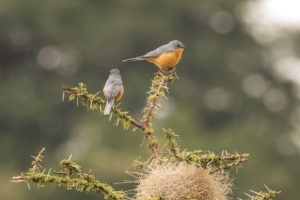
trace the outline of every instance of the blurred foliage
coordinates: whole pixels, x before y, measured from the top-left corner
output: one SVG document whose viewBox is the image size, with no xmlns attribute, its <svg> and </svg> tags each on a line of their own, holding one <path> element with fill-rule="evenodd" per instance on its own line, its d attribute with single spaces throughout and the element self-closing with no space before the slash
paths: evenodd
<svg viewBox="0 0 300 200">
<path fill-rule="evenodd" d="M 132 160 L 149 155 L 145 144 L 140 146 L 144 136 L 137 133 L 125 132 L 120 128 L 111 127 L 110 123 L 96 112 L 88 112 L 83 108 L 74 109 L 74 105 L 61 103 L 61 84 L 74 85 L 79 82 L 84 82 L 91 88 L 89 92 L 96 93 L 104 86 L 110 68 L 117 65 L 122 73 L 125 90 L 121 103 L 123 108 L 130 111 L 132 116 L 141 116 L 140 110 L 144 105 L 145 92 L 156 69 L 154 65 L 142 62 L 121 64 L 121 59 L 140 55 L 174 39 L 182 41 L 187 47 L 183 53 L 183 57 L 177 68 L 177 75 L 181 78 L 170 86 L 168 103 L 162 102 L 163 109 L 158 113 L 158 119 L 153 126 L 157 128 L 170 127 L 182 138 L 182 146 L 191 149 L 201 148 L 219 152 L 225 149 L 231 152 L 249 152 L 252 156 L 246 166 L 237 173 L 235 182 L 239 191 L 233 191 L 240 198 L 248 188 L 258 190 L 263 182 L 272 188 L 280 188 L 283 192 L 279 197 L 283 199 L 296 199 L 300 177 L 298 172 L 299 158 L 298 138 L 292 125 L 299 121 L 297 93 L 293 84 L 283 80 L 271 69 L 272 58 L 269 54 L 272 46 L 259 43 L 251 36 L 246 25 L 242 19 L 244 6 L 247 1 L 230 0 L 200 1 L 193 0 L 183 1 L 176 0 L 128 1 L 96 1 L 92 0 L 80 1 L 37 1 L 31 0 L 23 1 L 0 1 L 0 125 L 1 129 L 0 150 L 1 163 L 0 168 L 0 199 L 51 199 L 55 198 L 68 199 L 99 199 L 95 196 L 88 196 L 74 192 L 54 189 L 28 190 L 24 185 L 8 184 L 10 177 L 27 168 L 30 161 L 30 155 L 45 145 L 48 149 L 46 166 L 54 166 L 56 160 L 68 157 L 72 152 L 74 161 L 94 169 L 96 174 L 111 184 L 130 177 L 123 172 L 125 168 L 130 168 Z M 299 40 L 297 36 L 289 37 L 287 31 L 287 37 L 295 51 L 299 48 Z M 130 189 L 134 186 L 126 185 L 113 185 L 117 189 Z M 163 142 L 163 134 L 156 136 Z M 280 41 L 274 41 L 274 45 L 280 45 Z"/>
</svg>

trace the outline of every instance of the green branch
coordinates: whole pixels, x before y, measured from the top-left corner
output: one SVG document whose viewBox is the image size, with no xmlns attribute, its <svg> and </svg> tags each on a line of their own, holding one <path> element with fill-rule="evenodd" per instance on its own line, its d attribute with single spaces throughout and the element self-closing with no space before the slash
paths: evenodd
<svg viewBox="0 0 300 200">
<path fill-rule="evenodd" d="M 59 171 L 51 173 L 50 169 L 48 174 L 44 174 L 44 171 L 40 172 L 42 168 L 40 164 L 43 152 L 45 149 L 44 147 L 40 152 L 34 159 L 32 163 L 32 167 L 27 172 L 23 173 L 19 176 L 12 177 L 11 182 L 31 182 L 36 183 L 40 186 L 44 186 L 51 183 L 61 187 L 65 187 L 68 191 L 69 190 L 73 189 L 80 192 L 90 192 L 98 194 L 102 193 L 107 200 L 122 200 L 126 199 L 122 191 L 116 191 L 110 186 L 97 180 L 96 180 L 94 176 L 88 173 L 83 173 L 80 166 L 70 160 L 62 160 L 59 165 Z"/>
<path fill-rule="evenodd" d="M 249 191 L 254 194 L 252 195 L 251 195 L 247 193 L 244 194 L 250 199 L 248 200 L 272 200 L 278 195 L 282 192 L 281 191 L 277 191 L 269 189 L 265 184 L 265 186 L 267 190 L 268 191 L 264 191 L 256 192 L 252 190 Z M 238 199 L 242 200 L 239 198 L 238 198 Z"/>
<path fill-rule="evenodd" d="M 202 168 L 209 169 L 210 169 L 212 174 L 216 171 L 230 169 L 235 167 L 239 167 L 242 163 L 248 161 L 249 154 L 240 154 L 236 153 L 234 154 L 230 154 L 224 151 L 221 155 L 215 155 L 214 153 L 206 151 L 199 150 L 191 151 L 186 151 L 180 152 L 180 149 L 178 144 L 175 138 L 175 132 L 173 131 L 169 128 L 170 129 L 163 129 L 164 134 L 165 134 L 168 141 L 168 145 L 170 148 L 171 153 L 172 151 L 172 156 L 169 160 L 169 161 L 174 162 L 185 162 L 189 164 L 193 164 Z"/>
<path fill-rule="evenodd" d="M 165 90 L 167 90 L 167 83 L 176 78 L 175 68 L 165 73 L 159 71 L 155 74 L 154 78 L 150 87 L 149 95 L 147 98 L 148 106 L 142 110 L 145 114 L 144 113 L 143 118 L 140 123 L 136 120 L 126 112 L 121 111 L 117 106 L 113 106 L 112 109 L 113 113 L 115 113 L 117 117 L 117 125 L 121 121 L 125 130 L 127 130 L 130 128 L 130 124 L 135 126 L 134 129 L 138 128 L 142 130 L 145 134 L 145 138 L 147 139 L 148 146 L 151 150 L 154 157 L 159 159 L 158 143 L 157 139 L 153 135 L 154 131 L 152 127 L 152 123 L 150 121 L 156 117 L 156 113 L 154 111 L 155 108 L 160 106 L 157 102 L 160 98 L 165 97 Z M 86 85 L 80 82 L 78 87 L 71 88 L 67 86 L 62 86 L 63 90 L 63 101 L 66 92 L 70 94 L 69 96 L 69 100 L 72 101 L 76 99 L 77 105 L 79 105 L 79 98 L 81 98 L 81 103 L 89 109 L 94 110 L 100 110 L 102 113 L 106 103 L 106 101 L 102 98 L 93 94 L 89 94 L 86 88 Z"/>
<path fill-rule="evenodd" d="M 143 115 L 143 119 L 144 125 L 148 127 L 151 126 L 149 123 L 151 119 L 157 118 L 156 117 L 157 113 L 153 111 L 156 107 L 160 107 L 160 106 L 157 102 L 160 98 L 165 97 L 166 97 L 165 92 L 168 88 L 167 86 L 168 82 L 173 80 L 176 78 L 176 74 L 175 69 L 173 69 L 169 71 L 165 73 L 164 73 L 160 71 L 156 73 L 152 81 L 152 83 L 150 87 L 150 91 L 148 92 L 149 96 L 147 97 L 148 107 L 147 107 L 142 111 L 146 114 Z"/>
<path fill-rule="evenodd" d="M 88 109 L 94 110 L 98 110 L 102 113 L 105 107 L 106 101 L 102 98 L 93 94 L 89 94 L 86 88 L 86 85 L 80 82 L 78 87 L 71 88 L 67 86 L 62 85 L 63 93 L 63 100 L 64 102 L 65 93 L 69 93 L 69 101 L 72 101 L 76 99 L 77 105 L 78 106 L 80 97 L 82 98 L 81 101 L 82 105 L 87 106 Z M 123 128 L 127 131 L 130 127 L 130 123 L 138 128 L 144 129 L 143 128 L 143 124 L 135 120 L 132 116 L 128 115 L 128 112 L 121 111 L 120 109 L 113 105 L 112 110 L 117 116 L 119 122 L 120 120 L 123 124 Z"/>
<path fill-rule="evenodd" d="M 242 163 L 248 161 L 249 154 L 243 153 L 245 154 L 237 154 L 239 153 L 232 154 L 223 152 L 221 155 L 215 155 L 214 153 L 206 151 L 198 150 L 194 150 L 196 151 L 185 151 L 175 154 L 178 156 L 175 158 L 171 158 L 170 161 L 177 162 L 185 162 L 189 164 L 193 164 L 202 168 L 211 170 L 211 174 L 217 171 L 230 169 L 235 167 L 239 167 Z"/>
<path fill-rule="evenodd" d="M 173 155 L 175 159 L 180 160 L 181 158 L 179 157 L 180 151 L 179 145 L 178 144 L 175 138 L 175 132 L 173 132 L 170 128 L 168 129 L 163 129 L 164 134 L 165 134 L 168 141 L 168 144 Z"/>
<path fill-rule="evenodd" d="M 167 95 L 164 93 L 168 91 L 168 83 L 176 78 L 176 74 L 175 69 L 164 72 L 158 71 L 154 77 L 148 93 L 147 101 L 147 105 L 143 110 L 143 117 L 138 121 L 128 114 L 128 112 L 121 111 L 116 105 L 112 107 L 112 115 L 115 114 L 117 118 L 117 124 L 121 121 L 124 129 L 127 130 L 133 125 L 133 130 L 140 129 L 145 135 L 148 145 L 152 152 L 152 157 L 146 162 L 135 161 L 135 166 L 147 171 L 146 167 L 158 164 L 151 161 L 156 160 L 160 160 L 159 164 L 168 163 L 178 163 L 182 162 L 200 167 L 204 169 L 208 169 L 211 174 L 215 172 L 229 169 L 241 166 L 242 163 L 248 160 L 249 154 L 230 154 L 225 151 L 220 155 L 216 155 L 212 152 L 199 150 L 189 151 L 181 151 L 177 142 L 175 133 L 170 129 L 163 129 L 163 132 L 166 136 L 171 153 L 166 157 L 161 158 L 158 148 L 158 143 L 153 130 L 151 121 L 156 118 L 157 114 L 155 110 L 160 107 L 159 100 Z M 24 172 L 19 176 L 12 177 L 11 182 L 31 182 L 36 183 L 40 186 L 44 186 L 51 183 L 63 187 L 69 190 L 73 189 L 80 192 L 92 192 L 97 194 L 102 193 L 107 200 L 121 200 L 130 199 L 121 191 L 116 191 L 110 186 L 95 179 L 95 177 L 89 173 L 84 173 L 79 165 L 70 160 L 62 160 L 59 165 L 59 170 L 51 173 L 51 169 L 46 175 L 42 169 L 41 163 L 44 156 L 42 155 L 46 148 L 42 148 L 38 155 L 33 157 L 32 166 L 27 172 Z M 89 94 L 84 83 L 79 83 L 78 87 L 71 88 L 66 86 L 62 86 L 63 90 L 63 101 L 66 93 L 68 93 L 70 101 L 76 100 L 78 106 L 80 101 L 82 105 L 88 107 L 86 109 L 103 111 L 107 102 L 101 97 L 93 94 Z M 266 187 L 269 191 L 265 192 L 259 192 L 251 191 L 254 195 L 245 194 L 252 200 L 271 200 L 280 192 L 272 190 Z M 158 200 L 163 198 L 157 197 L 150 200 Z"/>
<path fill-rule="evenodd" d="M 150 87 L 150 91 L 148 92 L 149 96 L 147 97 L 148 107 L 144 108 L 143 111 L 145 113 L 143 116 L 143 123 L 145 135 L 146 139 L 147 139 L 149 148 L 151 148 L 153 154 L 155 158 L 159 158 L 160 156 L 159 152 L 158 151 L 158 143 L 156 137 L 153 136 L 154 130 L 153 131 L 151 120 L 155 118 L 156 118 L 157 114 L 154 110 L 156 108 L 161 106 L 156 102 L 163 97 L 166 97 L 165 92 L 168 88 L 167 86 L 168 82 L 174 80 L 176 77 L 176 73 L 175 69 L 173 69 L 166 72 L 162 72 L 160 71 L 156 73 L 152 81 L 152 83 Z"/>
</svg>

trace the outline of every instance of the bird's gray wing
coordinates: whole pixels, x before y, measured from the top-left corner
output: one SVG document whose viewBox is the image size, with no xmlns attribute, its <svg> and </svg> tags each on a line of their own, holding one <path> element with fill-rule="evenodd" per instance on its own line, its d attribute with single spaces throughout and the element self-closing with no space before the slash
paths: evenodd
<svg viewBox="0 0 300 200">
<path fill-rule="evenodd" d="M 153 58 L 157 57 L 163 53 L 173 52 L 175 49 L 171 46 L 168 44 L 164 45 L 163 45 L 152 51 L 151 51 L 146 54 L 142 56 L 139 57 L 143 58 Z"/>
<path fill-rule="evenodd" d="M 105 85 L 105 91 L 107 99 L 112 99 L 114 98 L 119 94 L 123 87 L 122 81 L 114 80 L 108 80 Z"/>
</svg>

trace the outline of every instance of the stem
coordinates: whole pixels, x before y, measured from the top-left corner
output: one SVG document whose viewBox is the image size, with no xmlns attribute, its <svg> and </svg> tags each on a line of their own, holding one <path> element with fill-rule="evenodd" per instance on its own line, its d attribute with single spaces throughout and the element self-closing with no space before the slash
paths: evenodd
<svg viewBox="0 0 300 200">
<path fill-rule="evenodd" d="M 169 76 L 167 75 L 162 74 L 162 78 L 159 85 L 158 86 L 154 93 L 155 97 L 156 98 L 153 98 L 149 104 L 146 115 L 144 118 L 143 124 L 143 130 L 148 130 L 149 128 L 150 119 L 156 105 L 157 99 L 161 96 L 159 95 L 163 88 L 166 84 L 169 79 Z M 146 134 L 146 138 L 148 142 L 149 148 L 151 148 L 153 156 L 157 159 L 161 158 L 160 157 L 160 156 L 157 146 L 153 144 L 153 134 L 151 131 L 147 131 Z"/>
<path fill-rule="evenodd" d="M 161 158 L 160 157 L 160 156 L 157 146 L 153 145 L 153 139 L 152 134 L 151 132 L 147 132 L 146 135 L 146 139 L 147 137 L 148 144 L 151 149 L 153 156 L 157 159 Z"/>
<path fill-rule="evenodd" d="M 82 93 L 84 94 L 79 94 L 77 90 L 73 88 L 67 87 L 69 86 L 62 85 L 63 91 L 71 93 L 75 95 L 83 97 L 86 101 L 94 103 L 99 103 L 97 104 L 105 106 L 105 101 L 101 99 L 99 100 L 96 99 L 92 96 L 88 94 Z M 118 115 L 118 117 L 125 119 L 126 121 L 130 121 L 130 123 L 140 129 L 144 130 L 143 128 L 143 124 L 135 120 L 130 116 L 122 113 L 121 110 L 115 107 L 111 109 L 113 110 L 113 112 Z"/>
<path fill-rule="evenodd" d="M 162 88 L 166 83 L 168 80 L 168 76 L 164 75 L 163 76 L 163 77 L 156 91 L 155 90 L 155 94 L 156 98 L 153 98 L 153 99 L 150 104 L 143 124 L 145 124 L 143 125 L 147 127 L 149 126 L 150 118 L 150 117 L 153 112 L 153 110 L 155 107 L 157 99 L 159 96 L 158 94 L 161 92 Z"/>
<path fill-rule="evenodd" d="M 150 88 L 152 94 L 148 97 L 153 97 L 148 100 L 150 106 L 146 107 L 147 111 L 142 120 L 139 122 L 133 119 L 133 117 L 129 115 L 125 112 L 123 112 L 119 109 L 116 106 L 112 107 L 112 111 L 117 115 L 119 119 L 123 119 L 143 131 L 147 140 L 148 145 L 152 152 L 154 158 L 159 159 L 160 155 L 158 149 L 156 140 L 153 135 L 153 131 L 151 128 L 150 122 L 153 117 L 154 113 L 154 109 L 157 105 L 157 99 L 163 96 L 163 91 L 166 87 L 167 82 L 174 79 L 175 75 L 175 71 L 173 70 L 166 73 L 158 72 L 155 76 L 152 82 L 152 86 Z M 95 97 L 97 96 L 88 93 L 83 83 L 79 83 L 79 88 L 71 88 L 67 86 L 62 85 L 63 93 L 63 97 L 65 92 L 73 94 L 76 98 L 81 97 L 84 99 L 87 104 L 90 103 L 92 109 L 92 105 L 98 104 L 100 108 L 106 104 L 106 101 L 100 97 Z"/>
</svg>

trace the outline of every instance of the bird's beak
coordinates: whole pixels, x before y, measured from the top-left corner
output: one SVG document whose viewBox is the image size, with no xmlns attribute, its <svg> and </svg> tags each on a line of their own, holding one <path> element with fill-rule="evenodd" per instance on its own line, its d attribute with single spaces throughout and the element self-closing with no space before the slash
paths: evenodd
<svg viewBox="0 0 300 200">
<path fill-rule="evenodd" d="M 183 44 L 183 48 L 186 48 L 185 44 L 184 46 Z"/>
</svg>

